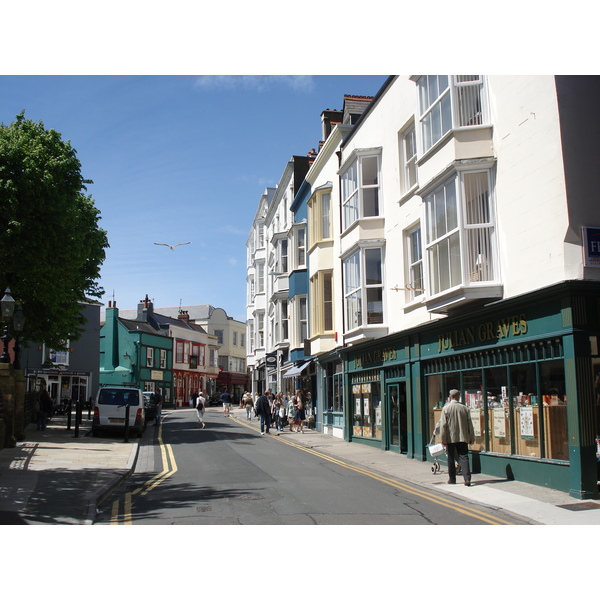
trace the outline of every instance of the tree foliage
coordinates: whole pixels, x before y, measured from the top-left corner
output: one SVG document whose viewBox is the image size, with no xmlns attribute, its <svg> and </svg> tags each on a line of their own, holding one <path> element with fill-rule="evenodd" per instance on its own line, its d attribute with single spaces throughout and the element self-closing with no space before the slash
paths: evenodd
<svg viewBox="0 0 600 600">
<path fill-rule="evenodd" d="M 56 349 L 62 348 L 66 341 L 79 339 L 85 322 L 79 303 L 100 298 L 104 292 L 97 282 L 108 245 L 107 233 L 99 227 L 100 214 L 91 196 L 84 193 L 91 182 L 82 177 L 80 163 L 70 142 L 62 140 L 59 132 L 27 119 L 22 111 L 10 125 L 0 124 L 0 289 L 2 296 L 7 286 L 26 317 L 23 339 L 45 343 Z"/>
</svg>

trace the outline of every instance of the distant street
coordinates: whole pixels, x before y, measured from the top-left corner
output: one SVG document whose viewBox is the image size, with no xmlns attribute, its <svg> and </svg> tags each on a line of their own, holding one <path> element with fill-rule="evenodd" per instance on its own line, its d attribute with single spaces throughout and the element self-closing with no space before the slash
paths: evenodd
<svg viewBox="0 0 600 600">
<path fill-rule="evenodd" d="M 195 429 L 195 411 L 183 409 L 166 413 L 161 428 L 149 426 L 141 443 L 137 470 L 102 506 L 96 524 L 180 524 L 217 525 L 236 524 L 269 525 L 283 524 L 368 525 L 424 525 L 428 524 L 455 525 L 505 524 L 512 521 L 504 515 L 500 518 L 484 507 L 473 505 L 349 464 L 294 443 L 302 434 L 291 434 L 288 429 L 278 437 L 273 428 L 270 436 L 261 436 L 255 419 L 250 423 L 224 417 L 220 408 L 209 408 L 206 413 L 207 429 Z"/>
</svg>

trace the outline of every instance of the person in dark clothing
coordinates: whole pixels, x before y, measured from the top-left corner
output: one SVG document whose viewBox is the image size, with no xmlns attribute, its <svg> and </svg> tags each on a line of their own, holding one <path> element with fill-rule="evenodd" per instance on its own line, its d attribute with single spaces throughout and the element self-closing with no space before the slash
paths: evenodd
<svg viewBox="0 0 600 600">
<path fill-rule="evenodd" d="M 156 413 L 154 426 L 159 426 L 161 419 L 161 411 L 163 400 L 162 396 L 157 388 L 157 391 L 153 394 L 152 398 L 156 407 Z"/>
<path fill-rule="evenodd" d="M 228 417 L 230 416 L 230 412 L 232 399 L 231 396 L 227 390 L 226 390 L 221 394 L 220 398 L 223 404 L 224 411 L 224 415 Z"/>
<path fill-rule="evenodd" d="M 256 412 L 260 419 L 260 427 L 261 435 L 268 434 L 270 435 L 270 431 L 271 409 L 268 397 L 271 393 L 270 389 L 258 398 L 256 405 Z"/>
<path fill-rule="evenodd" d="M 43 390 L 40 395 L 40 405 L 38 413 L 37 428 L 39 430 L 45 430 L 48 418 L 52 416 L 53 404 L 52 400 L 47 390 Z"/>
</svg>

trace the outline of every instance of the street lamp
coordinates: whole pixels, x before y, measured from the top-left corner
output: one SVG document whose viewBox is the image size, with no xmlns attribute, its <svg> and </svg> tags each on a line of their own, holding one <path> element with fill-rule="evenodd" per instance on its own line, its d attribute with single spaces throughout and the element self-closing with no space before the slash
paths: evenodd
<svg viewBox="0 0 600 600">
<path fill-rule="evenodd" d="M 24 329 L 25 321 L 25 317 L 21 309 L 20 305 L 18 305 L 15 313 L 13 319 L 13 323 L 15 334 L 14 356 L 14 360 L 13 362 L 15 369 L 20 369 L 20 349 L 19 336 Z"/>
<path fill-rule="evenodd" d="M 5 320 L 9 319 L 13 316 L 15 307 L 15 301 L 11 294 L 10 288 L 6 288 L 4 296 L 0 302 L 1 308 L 2 316 Z"/>
</svg>

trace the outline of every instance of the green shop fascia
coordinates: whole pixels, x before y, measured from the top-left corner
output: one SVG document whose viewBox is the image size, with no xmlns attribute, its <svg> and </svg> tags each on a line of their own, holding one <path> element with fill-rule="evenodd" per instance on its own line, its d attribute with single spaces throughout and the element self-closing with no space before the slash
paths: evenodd
<svg viewBox="0 0 600 600">
<path fill-rule="evenodd" d="M 344 436 L 346 440 L 375 446 L 387 451 L 395 451 L 417 460 L 429 460 L 427 445 L 438 441 L 433 432 L 450 389 L 460 389 L 463 403 L 469 406 L 476 436 L 470 455 L 473 471 L 526 482 L 564 491 L 579 499 L 598 498 L 598 440 L 600 431 L 600 282 L 565 282 L 536 292 L 471 310 L 467 316 L 449 316 L 416 328 L 343 350 L 346 395 Z"/>
</svg>

